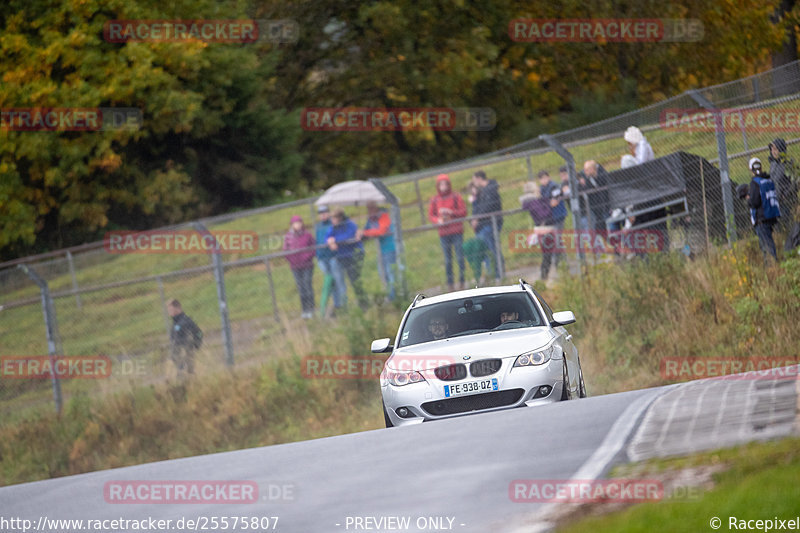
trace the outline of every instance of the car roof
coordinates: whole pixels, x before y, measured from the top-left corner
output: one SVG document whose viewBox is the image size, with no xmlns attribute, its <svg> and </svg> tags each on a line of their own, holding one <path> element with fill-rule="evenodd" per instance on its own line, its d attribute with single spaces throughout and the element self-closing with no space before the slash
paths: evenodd
<svg viewBox="0 0 800 533">
<path fill-rule="evenodd" d="M 505 294 L 525 292 L 520 284 L 491 287 L 476 288 L 447 293 L 430 297 L 427 297 L 417 300 L 415 308 L 422 307 L 438 303 L 450 301 L 465 298 L 498 294 Z"/>
</svg>

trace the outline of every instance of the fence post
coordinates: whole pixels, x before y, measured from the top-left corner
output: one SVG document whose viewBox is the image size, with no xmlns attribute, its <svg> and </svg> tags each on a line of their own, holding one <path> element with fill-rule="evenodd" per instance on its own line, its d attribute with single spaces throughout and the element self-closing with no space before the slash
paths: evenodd
<svg viewBox="0 0 800 533">
<path fill-rule="evenodd" d="M 715 128 L 719 161 L 720 169 L 720 184 L 722 191 L 723 204 L 725 217 L 727 241 L 730 244 L 737 240 L 737 235 L 734 216 L 734 210 L 733 199 L 729 174 L 729 167 L 725 134 L 722 114 L 723 112 L 696 90 L 691 90 L 687 92 L 700 106 L 709 111 L 714 115 Z"/>
<path fill-rule="evenodd" d="M 534 177 L 532 167 L 532 162 L 531 157 L 529 154 L 526 158 L 527 173 L 528 181 L 533 181 Z"/>
<path fill-rule="evenodd" d="M 61 355 L 61 343 L 57 323 L 57 318 L 47 282 L 42 278 L 31 268 L 24 264 L 17 266 L 28 275 L 40 289 L 42 303 L 42 307 L 46 329 L 46 335 L 48 347 L 48 354 L 50 359 L 51 377 L 54 401 L 57 414 L 61 413 L 63 405 L 60 381 L 57 375 L 55 360 L 57 356 Z"/>
<path fill-rule="evenodd" d="M 394 235 L 396 248 L 398 272 L 399 295 L 401 299 L 405 299 L 408 295 L 408 289 L 406 276 L 405 257 L 405 253 L 402 232 L 401 216 L 398 198 L 394 195 L 382 181 L 371 177 L 369 181 L 383 194 L 387 201 L 391 206 L 391 215 L 393 220 L 394 230 Z"/>
<path fill-rule="evenodd" d="M 234 363 L 234 358 L 231 332 L 224 277 L 224 269 L 218 244 L 216 240 L 202 223 L 198 222 L 193 222 L 192 226 L 204 235 L 212 236 L 213 247 L 211 251 L 213 268 L 217 291 L 222 327 L 221 333 L 225 354 L 225 363 L 227 367 L 232 367 Z"/>
<path fill-rule="evenodd" d="M 75 293 L 76 305 L 78 309 L 82 309 L 82 304 L 78 290 L 78 286 L 74 266 L 73 257 L 70 251 L 68 249 L 66 252 L 66 257 L 68 262 L 68 266 L 71 278 L 73 290 Z"/>
<path fill-rule="evenodd" d="M 417 203 L 418 203 L 421 220 L 421 224 L 424 225 L 427 223 L 426 215 L 423 203 L 419 185 L 419 179 L 414 179 L 414 185 L 417 198 Z"/>
<path fill-rule="evenodd" d="M 544 134 L 538 137 L 546 143 L 560 156 L 565 160 L 568 172 L 570 192 L 570 203 L 573 219 L 573 225 L 576 229 L 580 224 L 580 205 L 578 195 L 578 185 L 574 159 L 571 153 L 558 141 L 552 135 Z M 583 269 L 586 265 L 585 254 L 582 246 L 578 243 L 576 255 L 579 261 L 579 275 L 583 276 Z"/>
<path fill-rule="evenodd" d="M 161 304 L 162 313 L 167 334 L 167 338 L 170 339 L 171 335 L 172 327 L 170 319 L 166 307 L 166 302 L 163 281 L 160 275 L 157 278 L 157 283 Z"/>
<path fill-rule="evenodd" d="M 270 258 L 266 257 L 264 261 L 266 268 L 270 292 L 273 308 L 273 312 L 275 321 L 278 322 L 279 318 L 277 303 L 276 298 L 274 284 L 271 267 Z"/>
<path fill-rule="evenodd" d="M 502 244 L 500 241 L 500 236 L 499 227 L 497 221 L 497 215 L 491 215 L 491 221 L 493 237 L 495 244 L 495 258 L 497 269 L 498 280 L 499 280 L 505 277 L 505 273 L 502 252 Z"/>
</svg>

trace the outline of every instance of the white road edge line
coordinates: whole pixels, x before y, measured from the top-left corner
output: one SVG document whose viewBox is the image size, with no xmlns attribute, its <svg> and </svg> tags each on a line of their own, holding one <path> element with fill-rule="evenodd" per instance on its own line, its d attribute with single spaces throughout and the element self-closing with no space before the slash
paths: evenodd
<svg viewBox="0 0 800 533">
<path fill-rule="evenodd" d="M 628 406 L 620 415 L 610 429 L 603 442 L 571 478 L 570 481 L 597 479 L 608 466 L 615 456 L 623 449 L 631 434 L 634 430 L 641 414 L 658 398 L 684 384 L 675 384 L 663 387 L 660 391 Z M 541 520 L 560 505 L 570 505 L 559 503 L 548 503 L 543 506 L 534 514 L 523 519 L 529 524 L 516 527 L 508 533 L 541 533 L 553 530 L 554 524 Z"/>
</svg>

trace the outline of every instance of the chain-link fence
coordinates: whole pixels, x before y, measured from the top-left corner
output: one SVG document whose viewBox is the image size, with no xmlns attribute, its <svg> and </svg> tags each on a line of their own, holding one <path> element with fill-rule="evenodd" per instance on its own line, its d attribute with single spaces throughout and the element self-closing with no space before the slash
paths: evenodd
<svg viewBox="0 0 800 533">
<path fill-rule="evenodd" d="M 205 250 L 201 226 L 182 225 L 151 232 L 145 245 L 134 235 L 121 233 L 102 242 L 0 264 L 3 299 L 0 309 L 0 411 L 19 413 L 77 393 L 100 393 L 177 378 L 175 339 L 191 348 L 197 373 L 218 372 L 232 365 L 254 364 L 293 348 L 284 340 L 296 322 L 311 313 L 321 329 L 329 326 L 343 295 L 324 277 L 316 251 L 342 259 L 335 277 L 345 285 L 349 306 L 380 307 L 393 293 L 401 308 L 417 291 L 432 293 L 523 277 L 530 281 L 553 275 L 562 259 L 576 276 L 584 265 L 672 249 L 691 255 L 751 234 L 746 207 L 734 194 L 734 184 L 750 181 L 747 159 L 757 154 L 769 170 L 768 145 L 776 138 L 785 138 L 790 152 L 799 140 L 800 66 L 796 63 L 759 75 L 689 93 L 591 125 L 528 141 L 501 151 L 443 166 L 379 180 L 397 201 L 386 209 L 396 235 L 363 238 L 358 246 L 339 235 L 336 252 L 319 240 L 314 227 L 318 217 L 313 198 L 201 220 L 215 237 L 229 239 L 218 256 Z M 301 216 L 313 240 L 295 239 L 292 252 L 282 251 L 291 216 Z M 173 318 L 175 299 L 203 332 L 202 343 L 175 329 L 189 324 Z M 346 216 L 361 230 L 369 220 L 366 207 L 345 206 Z M 437 175 L 447 173 L 454 194 L 430 205 L 437 193 Z M 55 380 L 45 371 L 63 356 L 71 360 L 59 367 L 70 379 Z M 477 192 L 470 189 L 474 174 L 481 169 L 486 175 Z M 380 233 L 379 212 L 374 214 L 370 227 Z M 327 294 L 327 309 L 321 310 L 321 298 Z M 83 360 L 93 361 L 91 367 L 78 367 Z M 457 195 L 464 206 L 451 204 Z"/>
</svg>

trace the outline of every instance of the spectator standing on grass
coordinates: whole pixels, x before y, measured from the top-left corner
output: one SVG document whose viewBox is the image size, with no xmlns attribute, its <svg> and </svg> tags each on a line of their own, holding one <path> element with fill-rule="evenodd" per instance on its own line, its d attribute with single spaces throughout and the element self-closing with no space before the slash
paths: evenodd
<svg viewBox="0 0 800 533">
<path fill-rule="evenodd" d="M 480 170 L 472 176 L 472 182 L 476 189 L 476 195 L 473 204 L 473 215 L 487 214 L 502 211 L 502 205 L 497 181 L 488 179 L 484 171 Z M 503 256 L 495 239 L 491 215 L 474 219 L 471 222 L 477 237 L 483 240 L 490 256 L 487 260 L 487 271 L 489 268 L 489 259 L 493 267 L 495 280 L 500 281 L 500 273 L 503 269 Z M 502 229 L 503 219 L 502 215 L 495 215 L 498 234 Z"/>
<path fill-rule="evenodd" d="M 797 171 L 793 160 L 789 159 L 787 155 L 787 142 L 781 138 L 776 138 L 769 146 L 769 160 L 770 164 L 769 175 L 776 187 L 783 220 L 783 226 L 787 233 L 784 249 L 787 252 L 800 245 L 800 230 L 798 226 L 797 210 L 798 194 Z"/>
<path fill-rule="evenodd" d="M 316 249 L 317 263 L 324 276 L 322 289 L 320 313 L 323 318 L 326 314 L 329 296 L 332 290 L 334 306 L 334 315 L 343 305 L 343 295 L 346 289 L 343 273 L 336 259 L 335 254 L 327 245 L 327 234 L 332 225 L 330 218 L 330 210 L 328 206 L 319 206 L 317 210 L 318 214 L 318 221 L 315 227 L 316 245 L 326 245 Z"/>
<path fill-rule="evenodd" d="M 562 190 L 559 184 L 555 183 L 551 178 L 548 171 L 542 169 L 537 175 L 539 183 L 541 198 L 549 203 L 551 210 L 550 220 L 548 225 L 552 226 L 556 235 L 560 234 L 564 228 L 564 224 L 567 214 L 567 210 L 562 197 Z M 550 267 L 554 257 L 556 269 L 559 263 L 563 258 L 563 253 L 559 251 L 548 253 L 543 249 L 543 256 L 541 270 L 541 279 L 546 280 L 549 274 Z"/>
<path fill-rule="evenodd" d="M 436 180 L 437 193 L 430 201 L 428 214 L 430 222 L 437 225 L 442 250 L 444 255 L 448 289 L 454 291 L 454 277 L 452 259 L 454 250 L 459 269 L 459 280 L 460 288 L 464 289 L 465 279 L 465 263 L 463 249 L 463 221 L 451 222 L 452 220 L 466 217 L 467 213 L 466 204 L 460 194 L 453 192 L 451 182 L 447 174 L 440 174 Z"/>
<path fill-rule="evenodd" d="M 203 338 L 203 333 L 193 320 L 183 312 L 180 302 L 176 298 L 167 303 L 167 311 L 173 322 L 170 334 L 170 357 L 177 369 L 179 377 L 184 377 L 185 373 L 194 374 L 194 352 L 202 346 Z"/>
<path fill-rule="evenodd" d="M 368 218 L 364 228 L 356 234 L 359 241 L 362 237 L 377 238 L 380 250 L 378 270 L 382 280 L 388 292 L 388 301 L 393 301 L 396 295 L 395 282 L 396 258 L 396 251 L 394 235 L 394 226 L 388 211 L 384 208 L 380 208 L 375 201 L 368 201 L 367 206 Z"/>
<path fill-rule="evenodd" d="M 635 158 L 637 164 L 641 164 L 655 159 L 653 149 L 639 128 L 631 126 L 624 132 L 624 139 L 628 144 L 630 154 Z"/>
<path fill-rule="evenodd" d="M 284 237 L 283 251 L 300 250 L 296 253 L 287 255 L 286 258 L 292 270 L 300 297 L 302 308 L 302 318 L 307 319 L 313 318 L 315 307 L 313 287 L 313 265 L 315 238 L 306 229 L 302 218 L 298 215 L 294 215 L 291 219 L 289 230 Z"/>
<path fill-rule="evenodd" d="M 610 214 L 610 208 L 609 179 L 608 172 L 598 163 L 594 160 L 588 160 L 584 163 L 583 170 L 589 205 L 594 223 L 593 229 L 603 231 L 606 229 L 605 220 Z"/>
<path fill-rule="evenodd" d="M 357 239 L 358 229 L 357 225 L 347 217 L 343 209 L 337 208 L 332 215 L 332 226 L 326 234 L 326 241 L 330 249 L 336 252 L 336 258 L 337 262 L 349 279 L 358 299 L 360 307 L 365 310 L 368 305 L 368 300 L 362 284 L 361 277 L 365 253 L 362 243 Z M 346 306 L 347 296 L 345 291 L 343 302 Z"/>
<path fill-rule="evenodd" d="M 766 259 L 767 253 L 777 260 L 776 248 L 773 237 L 773 229 L 781 215 L 775 185 L 768 174 L 763 173 L 760 159 L 754 157 L 749 162 L 749 167 L 753 175 L 749 188 L 748 201 L 751 214 L 751 222 L 759 239 L 760 247 Z"/>
</svg>

